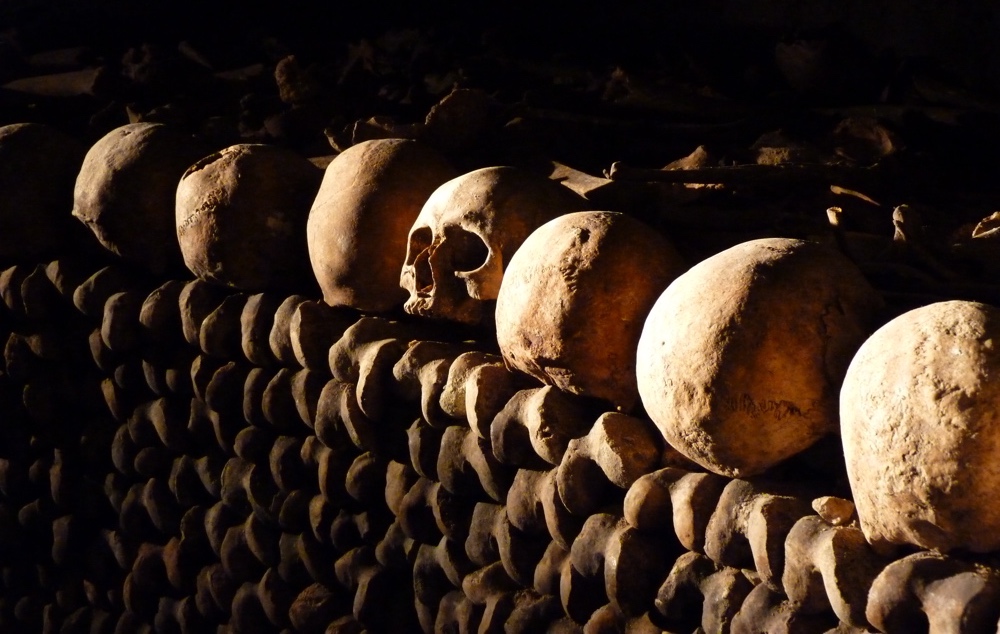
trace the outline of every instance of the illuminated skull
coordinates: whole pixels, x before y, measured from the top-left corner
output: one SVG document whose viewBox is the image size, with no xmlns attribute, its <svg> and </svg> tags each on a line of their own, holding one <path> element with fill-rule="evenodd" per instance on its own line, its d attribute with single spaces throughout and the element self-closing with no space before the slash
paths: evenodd
<svg viewBox="0 0 1000 634">
<path fill-rule="evenodd" d="M 525 239 L 539 226 L 558 216 L 586 208 L 587 201 L 562 185 L 543 177 L 511 167 L 488 167 L 471 172 L 444 183 L 427 200 L 409 233 L 406 259 L 401 272 L 400 285 L 411 295 L 403 308 L 411 314 L 475 325 L 492 322 L 498 293 L 506 265 Z"/>
</svg>

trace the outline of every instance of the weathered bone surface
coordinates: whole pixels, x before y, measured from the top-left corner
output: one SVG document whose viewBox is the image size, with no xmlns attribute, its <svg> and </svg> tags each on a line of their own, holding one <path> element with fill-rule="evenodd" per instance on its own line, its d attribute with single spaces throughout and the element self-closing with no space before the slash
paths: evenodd
<svg viewBox="0 0 1000 634">
<path fill-rule="evenodd" d="M 537 384 L 506 367 L 489 341 L 462 341 L 428 321 L 363 317 L 305 296 L 247 295 L 199 281 L 147 279 L 123 267 L 64 259 L 46 265 L 18 264 L 0 272 L 0 340 L 5 344 L 0 374 L 0 590 L 0 629 L 7 631 L 372 631 L 649 632 L 662 631 L 805 632 L 992 631 L 1000 618 L 1000 575 L 989 556 L 900 553 L 865 540 L 843 480 L 796 485 L 706 474 L 667 447 L 650 420 L 610 409 L 608 402 Z"/>
<path fill-rule="evenodd" d="M 997 385 L 994 379 L 1000 363 L 994 344 L 1000 334 L 1000 309 L 972 302 L 951 301 L 928 305 L 906 313 L 888 323 L 865 342 L 850 365 L 841 395 L 841 409 L 844 450 L 861 526 L 868 540 L 875 544 L 910 544 L 942 551 L 960 548 L 985 553 L 1000 548 L 1000 509 L 994 502 L 995 463 L 1000 435 L 996 422 Z"/>
<path fill-rule="evenodd" d="M 676 280 L 661 295 L 647 318 L 637 353 L 637 375 L 642 402 L 668 442 L 704 468 L 733 478 L 759 474 L 837 429 L 837 395 L 850 358 L 876 325 L 883 302 L 855 266 L 841 254 L 814 243 L 788 239 L 762 239 L 738 245 L 704 260 Z"/>
<path fill-rule="evenodd" d="M 664 288 L 684 270 L 681 257 L 666 239 L 636 219 L 614 212 L 579 212 L 560 217 L 535 230 L 511 260 L 503 278 L 496 306 L 497 339 L 506 362 L 512 367 L 567 392 L 603 399 L 628 413 L 637 403 L 635 352 L 645 317 Z"/>
<path fill-rule="evenodd" d="M 186 169 L 210 151 L 201 142 L 163 124 L 149 123 L 133 123 L 114 129 L 92 146 L 86 155 L 75 184 L 72 214 L 89 227 L 103 246 L 127 261 L 140 264 L 158 275 L 175 269 L 182 265 L 174 221 L 174 201 L 177 184 Z"/>
<path fill-rule="evenodd" d="M 1000 578 L 996 569 L 947 557 L 935 552 L 919 552 L 891 563 L 875 578 L 868 596 L 866 616 L 873 626 L 884 632 L 921 630 L 934 631 L 953 629 L 970 632 L 981 631 L 992 631 L 1000 617 Z"/>
<path fill-rule="evenodd" d="M 306 220 L 321 177 L 319 171 L 307 160 L 292 151 L 277 146 L 258 144 L 239 144 L 202 158 L 183 173 L 176 187 L 175 212 L 176 236 L 186 267 L 201 279 L 242 290 L 256 292 L 267 290 L 297 290 L 310 287 L 310 271 L 305 234 Z"/>
<path fill-rule="evenodd" d="M 84 150 L 77 141 L 50 126 L 36 123 L 20 123 L 0 127 L 0 204 L 0 257 L 7 259 L 38 258 L 69 246 L 68 239 L 73 228 L 67 210 L 72 204 L 73 184 L 84 157 Z"/>
<path fill-rule="evenodd" d="M 342 152 L 327 167 L 309 214 L 307 228 L 309 258 L 322 291 L 324 301 L 332 306 L 346 306 L 369 312 L 384 312 L 400 306 L 406 300 L 406 293 L 399 288 L 399 274 L 406 252 L 407 234 L 424 204 L 437 187 L 457 174 L 446 159 L 431 148 L 407 139 L 379 139 L 360 143 Z"/>
<path fill-rule="evenodd" d="M 404 309 L 412 314 L 473 325 L 490 324 L 494 315 L 494 307 L 505 271 L 513 256 L 532 231 L 555 217 L 585 208 L 586 202 L 568 189 L 546 178 L 511 167 L 490 167 L 473 171 L 444 183 L 428 198 L 409 231 L 405 260 L 398 282 L 410 294 Z"/>
</svg>

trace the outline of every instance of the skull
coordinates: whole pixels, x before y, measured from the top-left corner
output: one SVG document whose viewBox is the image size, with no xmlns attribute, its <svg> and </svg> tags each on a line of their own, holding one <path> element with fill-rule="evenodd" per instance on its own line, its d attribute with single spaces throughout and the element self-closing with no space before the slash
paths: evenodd
<svg viewBox="0 0 1000 634">
<path fill-rule="evenodd" d="M 558 216 L 586 208 L 587 201 L 560 184 L 543 177 L 511 167 L 490 167 L 474 171 L 448 181 L 436 189 L 424 205 L 409 233 L 406 259 L 401 272 L 400 286 L 411 294 L 403 309 L 410 314 L 454 321 L 473 326 L 492 322 L 496 301 L 506 265 L 525 239 L 539 226 Z"/>
</svg>

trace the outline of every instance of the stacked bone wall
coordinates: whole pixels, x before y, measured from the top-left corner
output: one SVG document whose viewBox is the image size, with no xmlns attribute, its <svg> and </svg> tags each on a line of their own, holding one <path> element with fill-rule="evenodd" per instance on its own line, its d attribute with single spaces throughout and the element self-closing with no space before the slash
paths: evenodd
<svg viewBox="0 0 1000 634">
<path fill-rule="evenodd" d="M 2 565 L 0 620 L 4 631 L 180 632 L 627 631 L 918 632 L 930 623 L 953 623 L 970 632 L 997 627 L 1000 571 L 981 562 L 927 552 L 875 552 L 864 540 L 834 469 L 808 478 L 731 479 L 686 468 L 646 419 L 595 409 L 594 403 L 513 376 L 486 342 L 445 340 L 428 324 L 330 309 L 315 298 L 231 292 L 196 280 L 150 280 L 116 264 L 94 270 L 70 259 L 8 267 L 0 276 L 4 361 L 0 384 L 3 411 L 0 495 Z"/>
</svg>

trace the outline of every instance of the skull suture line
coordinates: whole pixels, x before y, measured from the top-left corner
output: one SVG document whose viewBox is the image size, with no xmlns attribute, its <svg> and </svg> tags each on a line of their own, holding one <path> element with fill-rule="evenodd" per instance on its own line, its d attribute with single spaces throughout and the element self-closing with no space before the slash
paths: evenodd
<svg viewBox="0 0 1000 634">
<path fill-rule="evenodd" d="M 474 171 L 444 183 L 427 200 L 409 233 L 406 259 L 401 272 L 400 285 L 411 294 L 403 309 L 411 314 L 454 321 L 469 325 L 479 325 L 493 321 L 496 300 L 506 264 L 532 231 L 546 222 L 561 215 L 586 208 L 587 201 L 567 188 L 546 178 L 511 167 L 490 167 Z"/>
</svg>

